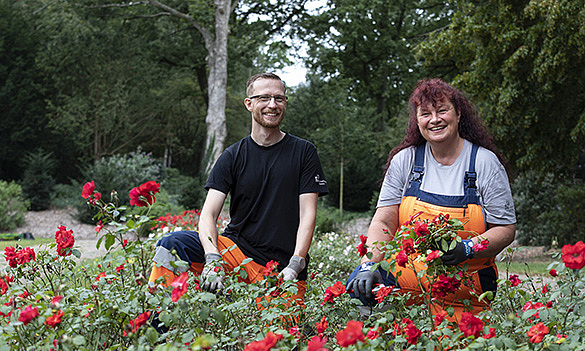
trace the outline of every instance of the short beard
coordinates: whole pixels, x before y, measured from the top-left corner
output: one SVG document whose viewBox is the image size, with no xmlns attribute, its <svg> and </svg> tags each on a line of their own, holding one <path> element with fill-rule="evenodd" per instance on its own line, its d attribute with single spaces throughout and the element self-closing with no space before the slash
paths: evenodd
<svg viewBox="0 0 585 351">
<path fill-rule="evenodd" d="M 283 115 L 280 116 L 277 120 L 273 121 L 268 121 L 263 118 L 262 113 L 253 113 L 253 117 L 256 122 L 261 126 L 265 128 L 278 128 L 282 122 L 283 120 Z"/>
</svg>

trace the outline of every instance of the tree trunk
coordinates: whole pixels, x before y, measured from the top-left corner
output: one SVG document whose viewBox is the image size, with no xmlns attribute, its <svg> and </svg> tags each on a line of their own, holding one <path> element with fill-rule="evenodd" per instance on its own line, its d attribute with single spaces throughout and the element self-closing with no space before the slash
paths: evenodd
<svg viewBox="0 0 585 351">
<path fill-rule="evenodd" d="M 229 18 L 231 10 L 231 0 L 214 0 L 215 12 L 215 41 L 206 41 L 207 50 L 209 54 L 208 59 L 209 72 L 208 81 L 208 91 L 209 101 L 206 119 L 206 131 L 207 131 L 204 156 L 202 159 L 201 169 L 207 174 L 210 172 L 217 159 L 223 150 L 227 133 L 225 109 L 226 103 L 228 48 Z"/>
</svg>

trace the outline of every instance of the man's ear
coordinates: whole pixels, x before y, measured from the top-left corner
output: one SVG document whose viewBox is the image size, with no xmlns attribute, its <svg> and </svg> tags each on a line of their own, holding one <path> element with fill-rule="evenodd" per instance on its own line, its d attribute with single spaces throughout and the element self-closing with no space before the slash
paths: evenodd
<svg viewBox="0 0 585 351">
<path fill-rule="evenodd" d="M 247 110 L 251 112 L 252 112 L 252 100 L 248 98 L 245 98 L 244 100 L 244 104 Z"/>
</svg>

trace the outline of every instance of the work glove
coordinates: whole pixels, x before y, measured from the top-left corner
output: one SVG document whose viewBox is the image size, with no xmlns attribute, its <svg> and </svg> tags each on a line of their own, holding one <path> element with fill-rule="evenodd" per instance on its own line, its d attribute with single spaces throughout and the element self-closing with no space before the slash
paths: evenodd
<svg viewBox="0 0 585 351">
<path fill-rule="evenodd" d="M 456 243 L 456 247 L 448 251 L 441 256 L 441 259 L 445 265 L 456 265 L 468 259 L 473 258 L 475 251 L 473 248 L 473 244 L 470 239 L 466 239 Z"/>
<path fill-rule="evenodd" d="M 283 269 L 280 273 L 284 281 L 292 280 L 296 279 L 298 275 L 306 266 L 306 262 L 304 258 L 295 255 L 290 258 L 288 266 Z"/>
<path fill-rule="evenodd" d="M 202 290 L 214 293 L 224 290 L 223 277 L 219 273 L 221 267 L 220 263 L 222 259 L 221 255 L 214 253 L 205 254 L 205 264 L 201 275 L 203 281 Z"/>
<path fill-rule="evenodd" d="M 373 298 L 372 290 L 376 285 L 383 284 L 382 276 L 378 270 L 371 271 L 371 267 L 376 263 L 372 262 L 367 262 L 360 265 L 359 271 L 355 278 L 347 284 L 347 291 L 350 292 L 353 288 L 353 293 L 357 298 L 362 297 L 369 299 Z"/>
</svg>

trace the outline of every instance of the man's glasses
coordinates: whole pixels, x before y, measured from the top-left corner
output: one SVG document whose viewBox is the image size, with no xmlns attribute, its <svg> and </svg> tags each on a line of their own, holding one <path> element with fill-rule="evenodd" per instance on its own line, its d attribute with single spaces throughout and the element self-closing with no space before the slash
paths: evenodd
<svg viewBox="0 0 585 351">
<path fill-rule="evenodd" d="M 287 101 L 287 97 L 282 95 L 255 95 L 248 98 L 251 99 L 257 99 L 261 102 L 265 103 L 269 103 L 273 98 L 277 104 L 283 104 Z"/>
</svg>

